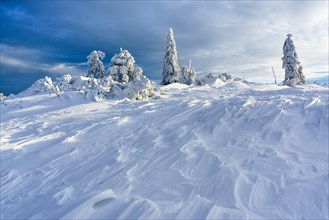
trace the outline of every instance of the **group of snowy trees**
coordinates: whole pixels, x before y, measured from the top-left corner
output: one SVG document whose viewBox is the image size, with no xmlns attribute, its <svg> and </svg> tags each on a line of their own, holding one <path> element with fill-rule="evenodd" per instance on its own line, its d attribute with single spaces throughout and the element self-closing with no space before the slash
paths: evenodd
<svg viewBox="0 0 329 220">
<path fill-rule="evenodd" d="M 160 84 L 165 85 L 178 82 L 185 84 L 190 85 L 194 83 L 196 79 L 196 76 L 195 71 L 193 67 L 191 67 L 191 60 L 189 67 L 185 66 L 182 66 L 182 68 L 179 68 L 176 44 L 174 37 L 173 29 L 171 27 L 168 32 L 167 38 L 166 41 L 166 48 L 164 58 L 162 77 L 162 82 Z"/>
<path fill-rule="evenodd" d="M 120 49 L 120 52 L 112 57 L 108 71 L 106 72 L 103 64 L 101 60 L 105 58 L 105 53 L 101 51 L 92 51 L 88 57 L 87 55 L 88 74 L 86 76 L 93 79 L 93 85 L 97 87 L 98 94 L 103 95 L 109 95 L 110 93 L 129 98 L 139 100 L 141 99 L 154 98 L 157 96 L 158 91 L 148 78 L 142 75 L 143 70 L 139 67 L 135 67 L 135 61 L 133 56 L 126 50 Z"/>
<path fill-rule="evenodd" d="M 92 51 L 87 58 L 88 60 L 87 65 L 89 66 L 87 77 L 95 78 L 99 79 L 109 75 L 113 80 L 120 83 L 128 83 L 136 79 L 140 79 L 142 75 L 142 69 L 138 67 L 134 67 L 135 61 L 133 56 L 126 50 L 121 49 L 119 54 L 116 54 L 111 60 L 110 66 L 107 73 L 101 60 L 105 58 L 105 53 L 101 51 Z M 166 41 L 166 45 L 163 64 L 162 79 L 161 84 L 165 85 L 178 82 L 189 85 L 194 84 L 196 80 L 196 74 L 194 69 L 191 65 L 191 60 L 189 66 L 182 66 L 180 69 L 178 62 L 178 58 L 175 39 L 174 38 L 174 33 L 172 28 L 170 28 L 167 35 Z M 291 40 L 292 35 L 288 34 L 283 47 L 282 68 L 285 68 L 285 76 L 283 84 L 293 87 L 297 85 L 301 85 L 305 84 L 305 79 L 302 66 L 298 58 L 292 39 Z"/>
<path fill-rule="evenodd" d="M 194 70 L 191 66 L 191 60 L 189 67 L 183 65 L 182 68 L 179 68 L 176 44 L 174 37 L 173 29 L 170 28 L 167 35 L 166 44 L 166 48 L 164 58 L 162 77 L 161 85 L 166 85 L 172 83 L 180 82 L 181 83 L 190 85 L 196 82 L 196 75 Z M 296 85 L 301 85 L 305 84 L 305 77 L 303 73 L 303 68 L 298 58 L 292 39 L 291 40 L 292 34 L 287 34 L 288 38 L 285 40 L 283 48 L 283 55 L 282 59 L 283 63 L 281 67 L 285 69 L 285 76 L 283 84 L 293 87 Z"/>
<path fill-rule="evenodd" d="M 105 52 L 93 50 L 87 57 L 88 71 L 86 77 L 78 76 L 65 75 L 53 81 L 50 77 L 46 77 L 35 82 L 25 93 L 37 93 L 52 92 L 59 96 L 62 92 L 71 91 L 78 91 L 97 100 L 112 98 L 127 98 L 135 100 L 142 100 L 159 97 L 160 92 L 155 83 L 153 83 L 146 77 L 142 75 L 143 71 L 140 67 L 136 67 L 134 57 L 126 50 L 121 50 L 111 58 L 107 72 L 102 61 L 105 57 Z M 161 84 L 165 85 L 178 82 L 189 85 L 198 85 L 207 84 L 210 82 L 214 82 L 219 79 L 223 82 L 227 82 L 231 80 L 238 81 L 246 81 L 237 78 L 233 79 L 229 74 L 220 74 L 217 76 L 210 74 L 201 79 L 196 79 L 196 74 L 194 69 L 191 65 L 191 60 L 188 66 L 179 67 L 176 44 L 172 27 L 170 28 L 166 40 L 166 48 L 164 58 Z M 283 84 L 293 87 L 305 84 L 305 77 L 303 73 L 303 69 L 296 52 L 292 39 L 292 35 L 288 34 L 283 47 L 282 68 L 286 69 Z"/>
<path fill-rule="evenodd" d="M 80 76 L 72 76 L 69 74 L 60 77 L 53 81 L 49 76 L 42 79 L 37 80 L 33 85 L 23 92 L 24 94 L 49 93 L 54 93 L 58 96 L 64 93 L 72 91 L 77 91 L 96 101 L 104 99 L 109 99 L 114 98 L 119 99 L 128 98 L 134 100 L 144 100 L 157 98 L 159 96 L 160 92 L 156 85 L 149 80 L 149 79 L 142 75 L 142 69 L 134 66 L 135 62 L 134 57 L 126 50 L 121 49 L 119 53 L 114 55 L 111 60 L 109 68 L 107 72 L 102 61 L 105 57 L 105 53 L 101 51 L 92 51 L 87 57 L 88 71 L 86 77 Z"/>
<path fill-rule="evenodd" d="M 101 60 L 105 58 L 105 53 L 101 51 L 92 51 L 89 56 L 87 56 L 88 61 L 87 62 L 88 68 L 88 72 L 87 77 L 100 79 L 106 76 L 110 76 L 115 81 L 122 83 L 127 83 L 136 79 L 139 79 L 142 75 L 142 68 L 134 66 L 135 62 L 134 57 L 126 50 L 120 49 L 120 53 L 113 56 L 111 60 L 109 69 L 106 74 L 105 68 Z"/>
</svg>

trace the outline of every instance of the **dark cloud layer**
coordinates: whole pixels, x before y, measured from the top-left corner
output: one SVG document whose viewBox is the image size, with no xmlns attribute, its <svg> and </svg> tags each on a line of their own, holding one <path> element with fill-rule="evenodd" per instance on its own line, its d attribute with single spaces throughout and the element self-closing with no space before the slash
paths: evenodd
<svg viewBox="0 0 329 220">
<path fill-rule="evenodd" d="M 27 87 L 35 80 L 46 75 L 54 76 L 67 73 L 80 74 L 85 74 L 86 66 L 81 64 L 86 61 L 86 56 L 94 49 L 104 51 L 107 55 L 104 61 L 105 66 L 108 66 L 110 59 L 121 47 L 130 51 L 135 58 L 137 64 L 143 68 L 144 74 L 153 79 L 160 79 L 162 67 L 163 52 L 165 45 L 165 37 L 169 27 L 174 27 L 180 65 L 187 64 L 191 58 L 197 72 L 226 72 L 256 80 L 272 80 L 271 65 L 281 72 L 282 45 L 288 32 L 293 32 L 295 44 L 305 70 L 311 73 L 322 71 L 327 72 L 327 65 L 328 52 L 324 47 L 328 48 L 328 9 L 328 2 L 301 1 L 276 1 L 252 2 L 216 1 L 83 1 L 1 1 L 1 91 L 7 93 L 12 92 L 16 93 Z M 316 41 L 313 34 L 317 34 Z"/>
</svg>

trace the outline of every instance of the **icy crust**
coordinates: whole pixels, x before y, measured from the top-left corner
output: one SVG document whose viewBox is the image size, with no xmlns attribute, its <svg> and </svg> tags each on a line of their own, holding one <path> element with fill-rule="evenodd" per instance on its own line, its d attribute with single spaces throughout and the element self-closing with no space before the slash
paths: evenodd
<svg viewBox="0 0 329 220">
<path fill-rule="evenodd" d="M 76 92 L 67 92 L 59 97 L 40 94 L 9 99 L 1 107 L 1 198 L 0 203 L 1 219 L 328 219 L 328 164 L 329 88 L 315 85 L 292 88 L 274 85 L 249 85 L 239 82 L 231 82 L 217 88 L 174 84 L 162 87 L 163 94 L 161 99 L 137 102 L 122 100 L 109 100 L 105 102 L 89 102 Z"/>
</svg>

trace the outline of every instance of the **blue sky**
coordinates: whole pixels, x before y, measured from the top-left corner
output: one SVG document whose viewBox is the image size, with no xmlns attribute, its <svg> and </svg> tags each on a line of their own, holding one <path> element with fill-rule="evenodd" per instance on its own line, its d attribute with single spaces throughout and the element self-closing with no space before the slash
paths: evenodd
<svg viewBox="0 0 329 220">
<path fill-rule="evenodd" d="M 6 94 L 19 92 L 31 85 L 34 81 L 47 75 L 53 77 L 65 74 L 86 75 L 86 56 L 93 50 L 101 50 L 105 52 L 104 64 L 107 69 L 112 56 L 122 48 L 129 50 L 135 58 L 136 64 L 142 67 L 144 74 L 154 80 L 159 80 L 161 75 L 166 33 L 171 26 L 174 30 L 180 65 L 187 65 L 190 60 L 198 73 L 221 73 L 226 72 L 238 77 L 243 77 L 251 81 L 273 82 L 271 66 L 273 66 L 280 81 L 283 80 L 284 71 L 281 67 L 282 47 L 287 33 L 292 33 L 294 42 L 307 79 L 328 77 L 328 1 L 138 1 L 1 1 L 0 5 L 1 15 L 1 40 L 0 44 L 1 80 L 1 91 Z"/>
</svg>

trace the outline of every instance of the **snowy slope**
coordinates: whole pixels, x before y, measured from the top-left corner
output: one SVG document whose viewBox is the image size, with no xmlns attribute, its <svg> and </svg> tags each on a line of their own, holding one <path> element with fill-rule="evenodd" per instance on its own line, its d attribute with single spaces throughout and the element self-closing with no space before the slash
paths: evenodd
<svg viewBox="0 0 329 220">
<path fill-rule="evenodd" d="M 248 85 L 238 82 L 210 86 L 196 87 L 174 84 L 162 87 L 162 99 L 150 101 L 110 100 L 93 103 L 80 94 L 72 92 L 61 96 L 37 95 L 8 99 L 1 107 L 1 219 L 19 218 L 52 219 L 112 219 L 150 218 L 155 219 L 246 219 L 328 219 L 328 124 L 329 88 L 311 85 L 305 87 L 291 88 L 273 85 Z"/>
</svg>

